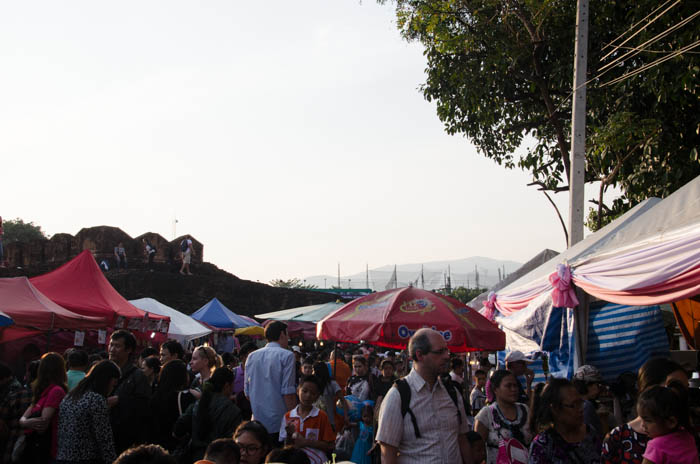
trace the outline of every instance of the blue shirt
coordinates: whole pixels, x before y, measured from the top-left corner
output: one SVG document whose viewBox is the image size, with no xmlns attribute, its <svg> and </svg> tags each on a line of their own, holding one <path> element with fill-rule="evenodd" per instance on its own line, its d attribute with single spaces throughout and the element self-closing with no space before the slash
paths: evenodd
<svg viewBox="0 0 700 464">
<path fill-rule="evenodd" d="M 295 394 L 295 357 L 291 351 L 283 348 L 276 342 L 270 342 L 263 348 L 252 352 L 248 356 L 245 367 L 245 377 L 244 392 L 250 401 L 254 419 L 259 420 L 266 428 L 269 433 L 273 434 L 278 433 L 282 419 L 287 409 L 282 395 Z"/>
<path fill-rule="evenodd" d="M 85 371 L 69 370 L 67 372 L 67 383 L 68 391 L 72 390 L 86 375 Z"/>
</svg>

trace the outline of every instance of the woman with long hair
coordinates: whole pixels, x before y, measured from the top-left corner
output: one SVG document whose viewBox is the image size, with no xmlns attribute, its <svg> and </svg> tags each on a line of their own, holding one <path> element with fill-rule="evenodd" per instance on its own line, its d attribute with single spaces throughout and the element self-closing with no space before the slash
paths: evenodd
<svg viewBox="0 0 700 464">
<path fill-rule="evenodd" d="M 262 464 L 270 448 L 269 435 L 263 424 L 258 421 L 254 420 L 241 423 L 236 430 L 233 437 L 240 450 L 240 464 Z"/>
<path fill-rule="evenodd" d="M 178 446 L 179 442 L 172 434 L 174 425 L 177 420 L 195 400 L 195 399 L 187 389 L 188 377 L 187 367 L 184 361 L 177 359 L 166 362 L 160 372 L 156 388 L 149 401 L 150 414 L 152 421 L 150 440 L 171 452 Z"/>
<path fill-rule="evenodd" d="M 42 464 L 56 458 L 58 413 L 59 406 L 67 392 L 67 378 L 64 358 L 59 354 L 52 351 L 43 355 L 39 364 L 37 377 L 32 383 L 32 402 L 20 419 L 19 423 L 21 427 L 30 430 L 31 439 L 27 439 L 33 444 L 41 443 L 37 446 L 28 446 L 28 449 L 36 450 L 39 454 L 32 457 L 32 461 L 38 464 Z"/>
<path fill-rule="evenodd" d="M 230 399 L 233 387 L 234 375 L 232 371 L 224 366 L 216 369 L 210 378 L 204 382 L 201 398 L 189 408 L 178 420 L 175 426 L 175 436 L 181 438 L 189 432 L 191 436 L 190 449 L 193 460 L 202 459 L 207 446 L 210 442 L 218 438 L 230 437 L 241 421 L 241 411 Z"/>
<path fill-rule="evenodd" d="M 201 396 L 202 392 L 202 385 L 212 376 L 213 370 L 222 367 L 223 363 L 221 358 L 214 349 L 208 346 L 199 346 L 193 351 L 190 365 L 192 373 L 197 374 L 190 387 L 191 392 L 198 400 Z"/>
<path fill-rule="evenodd" d="M 524 446 L 529 446 L 531 435 L 527 427 L 527 422 L 529 411 L 526 405 L 518 402 L 519 392 L 516 377 L 509 370 L 496 370 L 491 377 L 489 386 L 490 392 L 495 398 L 494 402 L 482 408 L 475 418 L 475 428 L 487 445 L 487 464 L 496 464 L 501 441 L 515 439 Z"/>
<path fill-rule="evenodd" d="M 584 401 L 578 391 L 570 381 L 566 379 L 554 378 L 549 381 L 542 391 L 541 395 L 533 400 L 533 413 L 534 423 L 538 433 L 533 440 L 530 449 L 529 464 L 565 464 L 569 463 L 586 464 L 593 464 L 600 463 L 601 438 L 597 430 L 585 424 L 584 419 Z"/>
<path fill-rule="evenodd" d="M 121 371 L 113 361 L 103 360 L 93 366 L 85 378 L 64 398 L 59 411 L 59 425 L 57 459 L 60 464 L 77 463 L 110 463 L 117 459 L 106 398 L 110 395 L 119 380 Z"/>
</svg>

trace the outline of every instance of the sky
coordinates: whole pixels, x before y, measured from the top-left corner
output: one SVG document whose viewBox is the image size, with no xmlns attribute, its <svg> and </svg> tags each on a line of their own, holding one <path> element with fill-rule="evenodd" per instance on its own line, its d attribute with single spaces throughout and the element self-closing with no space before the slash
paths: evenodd
<svg viewBox="0 0 700 464">
<path fill-rule="evenodd" d="M 508 170 L 483 157 L 465 137 L 446 135 L 432 103 L 425 101 L 418 88 L 425 79 L 422 46 L 401 40 L 392 7 L 367 0 L 248 1 L 62 1 L 3 2 L 0 8 L 0 153 L 3 191 L 0 216 L 34 222 L 50 235 L 100 225 L 115 225 L 134 237 L 150 230 L 172 240 L 176 218 L 178 236 L 187 232 L 204 244 L 204 259 L 244 279 L 266 281 L 320 274 L 350 274 L 388 264 L 415 263 L 480 256 L 524 262 L 544 248 L 565 249 L 564 235 L 555 213 L 541 192 L 526 186 L 529 179 L 525 172 Z M 568 194 L 555 197 L 565 219 L 568 214 Z"/>
</svg>

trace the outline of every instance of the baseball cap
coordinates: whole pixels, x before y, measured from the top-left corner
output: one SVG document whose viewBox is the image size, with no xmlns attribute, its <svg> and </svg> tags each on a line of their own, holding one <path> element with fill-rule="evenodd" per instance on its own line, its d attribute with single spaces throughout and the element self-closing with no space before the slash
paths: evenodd
<svg viewBox="0 0 700 464">
<path fill-rule="evenodd" d="M 599 370 L 595 367 L 591 365 L 583 365 L 578 368 L 574 374 L 574 380 L 582 380 L 586 382 L 599 382 L 603 381 L 602 375 Z"/>
<path fill-rule="evenodd" d="M 292 347 L 292 350 L 297 353 L 302 353 L 302 351 L 300 347 L 295 345 L 295 346 Z"/>
<path fill-rule="evenodd" d="M 531 363 L 534 361 L 531 359 L 526 357 L 521 351 L 515 350 L 507 354 L 505 360 L 506 363 L 516 362 L 519 361 L 523 361 L 527 363 Z"/>
</svg>

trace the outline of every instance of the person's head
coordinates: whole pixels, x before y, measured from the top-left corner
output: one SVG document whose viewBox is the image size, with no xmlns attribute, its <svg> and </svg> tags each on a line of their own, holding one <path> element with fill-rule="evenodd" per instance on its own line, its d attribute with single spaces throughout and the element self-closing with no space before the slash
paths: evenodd
<svg viewBox="0 0 700 464">
<path fill-rule="evenodd" d="M 306 376 L 300 379 L 298 389 L 297 387 L 297 392 L 299 399 L 301 405 L 307 408 L 312 407 L 320 395 L 322 391 L 321 385 L 319 379 L 313 375 L 309 376 Z"/>
<path fill-rule="evenodd" d="M 71 370 L 82 371 L 86 371 L 89 366 L 89 357 L 86 351 L 79 349 L 73 349 L 68 353 L 67 360 L 67 368 Z"/>
<path fill-rule="evenodd" d="M 295 345 L 295 346 L 292 347 L 292 351 L 294 355 L 297 362 L 298 362 L 303 358 L 303 354 L 301 349 L 300 347 Z"/>
<path fill-rule="evenodd" d="M 302 450 L 289 445 L 283 448 L 270 451 L 265 460 L 266 463 L 302 464 L 312 464 L 307 454 Z"/>
<path fill-rule="evenodd" d="M 143 363 L 145 359 L 151 356 L 158 356 L 159 352 L 155 348 L 151 347 L 148 347 L 143 349 L 139 355 L 139 366 L 137 367 L 143 367 Z"/>
<path fill-rule="evenodd" d="M 687 371 L 679 364 L 673 361 L 669 361 L 669 369 L 670 371 L 665 380 L 664 383 L 667 387 L 671 382 L 676 381 L 682 385 L 687 389 L 689 386 L 689 379 Z"/>
<path fill-rule="evenodd" d="M 123 242 L 119 241 L 121 242 L 118 242 L 118 247 L 122 248 L 123 246 Z"/>
<path fill-rule="evenodd" d="M 478 432 L 472 430 L 472 431 L 467 432 L 466 437 L 468 442 L 469 442 L 472 454 L 472 462 L 479 464 L 486 460 L 486 448 L 484 440 Z"/>
<path fill-rule="evenodd" d="M 250 341 L 245 343 L 240 347 L 239 352 L 239 356 L 241 365 L 245 366 L 246 361 L 249 354 L 257 349 L 257 345 L 254 342 Z"/>
<path fill-rule="evenodd" d="M 437 376 L 447 372 L 449 367 L 450 353 L 445 340 L 440 333 L 432 329 L 426 328 L 422 328 L 415 332 L 415 334 L 410 338 L 408 346 L 410 355 L 418 369 L 422 370 L 430 376 Z"/>
<path fill-rule="evenodd" d="M 160 350 L 160 360 L 162 365 L 166 364 L 168 361 L 176 359 L 183 359 L 184 354 L 184 350 L 182 346 L 178 341 L 174 340 L 168 340 L 162 344 Z"/>
<path fill-rule="evenodd" d="M 352 363 L 352 361 L 353 355 L 351 351 L 347 351 L 343 354 L 343 358 L 346 363 L 346 364 L 351 365 Z"/>
<path fill-rule="evenodd" d="M 451 361 L 451 367 L 453 372 L 458 375 L 463 375 L 464 371 L 464 360 L 460 358 L 453 358 Z"/>
<path fill-rule="evenodd" d="M 642 365 L 643 366 L 639 369 L 637 383 L 639 392 L 642 392 L 652 386 L 664 384 L 669 374 L 671 374 L 675 369 L 676 364 L 667 358 L 658 357 L 650 359 Z"/>
<path fill-rule="evenodd" d="M 591 365 L 583 365 L 578 368 L 574 374 L 573 385 L 585 400 L 593 400 L 597 398 L 601 392 L 603 379 L 599 370 L 595 367 Z"/>
<path fill-rule="evenodd" d="M 560 378 L 553 378 L 547 383 L 539 396 L 535 398 L 532 413 L 535 427 L 538 432 L 545 430 L 553 425 L 555 429 L 567 428 L 571 429 L 583 424 L 584 418 L 584 404 L 580 394 L 569 380 Z"/>
<path fill-rule="evenodd" d="M 175 458 L 169 455 L 167 451 L 159 445 L 150 444 L 146 445 L 139 445 L 128 449 L 121 454 L 113 464 L 177 464 Z"/>
<path fill-rule="evenodd" d="M 222 361 L 220 357 L 212 347 L 206 346 L 199 346 L 193 351 L 190 363 L 191 369 L 194 373 L 199 373 L 207 377 L 210 372 L 214 369 L 222 366 Z"/>
<path fill-rule="evenodd" d="M 369 371 L 368 361 L 364 356 L 357 354 L 352 357 L 352 365 L 355 375 L 362 377 L 368 375 Z"/>
<path fill-rule="evenodd" d="M 108 351 L 109 353 L 109 359 L 115 362 L 118 366 L 122 367 L 127 364 L 136 346 L 136 339 L 132 333 L 124 329 L 120 329 L 112 333 L 110 340 Z"/>
<path fill-rule="evenodd" d="M 638 399 L 637 408 L 638 413 L 642 420 L 642 429 L 652 438 L 668 434 L 682 427 L 689 429 L 690 425 L 686 387 L 681 382 L 672 381 L 669 386 L 655 385 L 643 391 Z"/>
<path fill-rule="evenodd" d="M 43 355 L 40 361 L 38 369 L 37 378 L 32 382 L 33 404 L 36 404 L 44 390 L 50 385 L 57 385 L 63 387 L 64 390 L 67 390 L 66 384 L 67 378 L 65 367 L 65 362 L 63 358 L 59 353 L 54 352 L 50 352 Z"/>
<path fill-rule="evenodd" d="M 78 384 L 75 388 L 68 393 L 68 398 L 78 398 L 88 391 L 94 392 L 106 397 L 110 395 L 116 386 L 121 374 L 121 370 L 113 361 L 107 360 L 102 360 L 93 366 L 82 380 Z"/>
<path fill-rule="evenodd" d="M 301 374 L 305 376 L 308 375 L 312 375 L 314 370 L 314 366 L 313 359 L 309 356 L 305 358 L 304 359 L 300 367 L 301 373 Z"/>
<path fill-rule="evenodd" d="M 159 359 L 155 356 L 151 356 L 144 359 L 142 369 L 147 378 L 151 381 L 157 379 L 161 368 L 161 364 Z"/>
<path fill-rule="evenodd" d="M 474 377 L 476 381 L 476 384 L 479 388 L 483 388 L 486 384 L 487 376 L 485 371 L 480 369 L 475 372 Z"/>
<path fill-rule="evenodd" d="M 385 378 L 393 378 L 395 372 L 395 368 L 393 363 L 390 359 L 386 359 L 382 361 L 381 366 L 382 376 Z"/>
<path fill-rule="evenodd" d="M 517 380 L 514 374 L 508 370 L 496 370 L 490 378 L 490 386 L 491 392 L 496 401 L 502 402 L 508 404 L 516 403 L 519 396 L 519 390 L 517 384 Z"/>
<path fill-rule="evenodd" d="M 275 321 L 267 325 L 264 333 L 266 339 L 270 342 L 275 342 L 279 344 L 284 348 L 288 348 L 288 344 L 287 325 L 283 322 L 279 321 Z"/>
<path fill-rule="evenodd" d="M 506 369 L 510 371 L 517 377 L 525 374 L 527 370 L 527 365 L 530 361 L 522 352 L 515 350 L 517 351 L 512 351 L 507 355 L 505 359 Z"/>
<path fill-rule="evenodd" d="M 158 380 L 157 391 L 159 396 L 163 397 L 165 393 L 177 391 L 184 389 L 187 385 L 188 377 L 187 367 L 184 361 L 179 359 L 175 359 L 165 363 L 165 365 L 161 368 Z"/>
<path fill-rule="evenodd" d="M 368 404 L 363 406 L 361 414 L 362 420 L 366 425 L 370 426 L 373 424 L 374 416 L 374 407 Z"/>
<path fill-rule="evenodd" d="M 199 406 L 194 420 L 197 422 L 201 436 L 207 436 L 212 426 L 212 419 L 209 414 L 209 407 L 215 395 L 219 394 L 227 398 L 230 396 L 233 388 L 234 376 L 233 372 L 227 367 L 220 367 L 216 369 L 208 380 L 204 381 L 202 388 L 202 395 L 199 400 Z"/>
<path fill-rule="evenodd" d="M 269 448 L 269 435 L 263 424 L 258 421 L 254 420 L 241 423 L 234 433 L 234 439 L 239 447 L 241 456 L 240 464 L 261 464 Z"/>
<path fill-rule="evenodd" d="M 312 369 L 312 375 L 315 376 L 319 383 L 321 393 L 326 389 L 327 385 L 331 383 L 331 378 L 328 367 L 327 363 L 320 361 L 318 361 L 313 364 Z M 307 374 L 303 374 L 306 376 Z"/>
<path fill-rule="evenodd" d="M 212 462 L 216 464 L 239 464 L 240 458 L 240 450 L 234 439 L 230 438 L 220 438 L 211 442 L 206 449 L 204 459 Z"/>
</svg>

